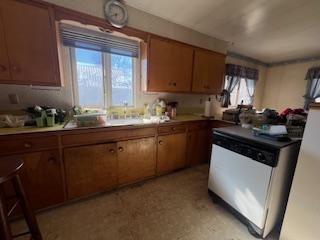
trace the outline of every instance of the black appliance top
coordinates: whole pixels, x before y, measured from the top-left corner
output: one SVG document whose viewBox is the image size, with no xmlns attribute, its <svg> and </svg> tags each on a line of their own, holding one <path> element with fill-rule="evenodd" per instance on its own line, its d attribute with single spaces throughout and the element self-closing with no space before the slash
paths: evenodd
<svg viewBox="0 0 320 240">
<path fill-rule="evenodd" d="M 299 140 L 292 140 L 288 142 L 282 142 L 264 138 L 262 137 L 256 136 L 253 134 L 251 129 L 247 129 L 243 128 L 240 126 L 229 126 L 231 127 L 215 128 L 213 132 L 218 133 L 222 134 L 227 135 L 236 139 L 239 141 L 242 141 L 256 145 L 264 146 L 268 148 L 271 148 L 280 149 L 287 146 L 292 144 L 296 144 L 302 142 Z"/>
</svg>

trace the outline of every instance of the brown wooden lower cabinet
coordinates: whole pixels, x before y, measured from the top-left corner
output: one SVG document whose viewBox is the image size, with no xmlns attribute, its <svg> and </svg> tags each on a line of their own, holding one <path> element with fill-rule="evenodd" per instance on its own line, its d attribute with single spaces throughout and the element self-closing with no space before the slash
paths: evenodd
<svg viewBox="0 0 320 240">
<path fill-rule="evenodd" d="M 65 200 L 64 193 L 63 181 L 62 172 L 62 167 L 61 160 L 59 156 L 59 149 L 46 151 L 38 152 L 16 155 L 16 157 L 22 159 L 24 162 L 24 166 L 20 175 L 25 190 L 27 194 L 31 204 L 32 208 L 35 210 L 44 208 L 61 203 Z M 5 190 L 8 197 L 15 196 L 11 186 L 7 185 Z"/>
<path fill-rule="evenodd" d="M 211 132 L 209 128 L 205 128 L 207 129 L 196 130 L 198 131 L 193 131 L 188 133 L 187 163 L 190 166 L 198 165 L 199 164 L 208 162 L 210 158 L 211 140 Z"/>
<path fill-rule="evenodd" d="M 137 139 L 135 140 L 121 141 L 117 143 L 118 147 L 118 155 L 119 177 L 119 184 L 123 184 L 136 181 L 142 179 L 149 177 L 154 176 L 156 172 L 156 137 L 151 137 L 149 138 Z"/>
<path fill-rule="evenodd" d="M 187 145 L 186 138 L 186 133 L 178 133 L 180 134 L 175 134 L 160 136 L 159 135 L 158 140 L 157 173 L 160 174 L 167 173 L 186 166 L 186 149 Z"/>
<path fill-rule="evenodd" d="M 71 199 L 107 190 L 117 185 L 118 168 L 117 157 L 117 147 L 116 143 L 109 143 L 107 144 L 101 144 L 68 148 L 64 149 L 64 159 L 68 199 Z"/>
</svg>

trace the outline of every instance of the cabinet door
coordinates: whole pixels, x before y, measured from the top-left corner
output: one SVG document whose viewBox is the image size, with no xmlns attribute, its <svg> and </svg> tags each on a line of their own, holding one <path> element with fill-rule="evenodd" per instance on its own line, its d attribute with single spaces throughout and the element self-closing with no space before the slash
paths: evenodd
<svg viewBox="0 0 320 240">
<path fill-rule="evenodd" d="M 4 30 L 2 21 L 1 17 L 2 9 L 0 4 L 0 82 L 3 81 L 10 81 L 9 63 L 7 50 L 5 41 Z"/>
<path fill-rule="evenodd" d="M 161 136 L 158 137 L 158 148 L 157 169 L 157 173 L 160 174 L 170 172 L 180 168 L 182 168 L 186 166 L 186 133 L 179 133 L 181 134 L 176 134 Z"/>
<path fill-rule="evenodd" d="M 191 88 L 192 76 L 193 50 L 191 47 L 168 40 L 161 39 L 157 38 L 150 38 L 149 49 L 149 66 L 148 83 L 147 87 L 148 91 L 155 91 L 178 92 L 190 92 Z"/>
<path fill-rule="evenodd" d="M 25 164 L 22 174 L 21 178 L 27 194 L 30 199 L 31 205 L 34 209 L 40 209 L 63 202 L 65 198 L 64 195 L 64 190 L 62 172 L 62 167 L 61 160 L 59 154 L 59 150 L 57 149 L 55 150 L 26 154 L 22 156 Z"/>
<path fill-rule="evenodd" d="M 119 183 L 122 184 L 132 182 L 148 177 L 155 175 L 156 167 L 156 142 L 154 137 L 140 139 L 124 141 L 118 142 L 118 149 Z"/>
<path fill-rule="evenodd" d="M 40 4 L 35 3 L 31 4 L 23 3 L 18 1 L 6 0 L 1 0 L 0 4 L 5 36 L 10 65 L 10 69 L 12 80 L 10 83 L 33 85 L 41 85 L 56 86 L 60 85 L 60 81 L 58 71 L 58 52 L 57 48 L 54 21 L 49 8 Z"/>
<path fill-rule="evenodd" d="M 15 157 L 22 159 L 24 163 L 20 176 L 26 193 L 30 202 L 31 206 L 34 210 L 40 209 L 61 203 L 65 200 L 61 159 L 60 160 L 59 153 L 59 149 L 54 150 L 17 155 Z M 15 195 L 11 183 L 5 184 L 5 190 L 6 194 L 9 199 L 9 204 L 12 204 L 11 197 Z M 17 211 L 16 214 L 20 214 Z"/>
<path fill-rule="evenodd" d="M 187 159 L 188 165 L 193 166 L 199 164 L 208 162 L 210 157 L 211 147 L 211 132 L 209 128 L 207 129 L 202 129 L 197 131 L 189 132 L 188 135 L 188 142 Z"/>
<path fill-rule="evenodd" d="M 99 192 L 110 189 L 117 184 L 117 172 L 118 166 L 117 161 L 116 146 L 115 142 L 110 144 L 103 144 L 69 148 L 64 149 L 64 161 L 66 174 L 66 178 L 68 198 L 71 199 Z"/>
<path fill-rule="evenodd" d="M 192 90 L 193 92 L 204 93 L 216 94 L 220 92 L 222 88 L 223 81 L 225 68 L 225 56 L 221 54 L 216 53 L 202 50 L 195 50 L 194 64 L 193 77 Z"/>
</svg>

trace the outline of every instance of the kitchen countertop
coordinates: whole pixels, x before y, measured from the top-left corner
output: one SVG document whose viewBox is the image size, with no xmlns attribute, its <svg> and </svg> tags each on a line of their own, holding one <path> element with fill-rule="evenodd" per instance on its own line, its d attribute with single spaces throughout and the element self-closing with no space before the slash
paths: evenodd
<svg viewBox="0 0 320 240">
<path fill-rule="evenodd" d="M 256 136 L 253 134 L 251 129 L 247 129 L 243 128 L 240 126 L 229 126 L 231 127 L 217 128 L 213 130 L 216 131 L 216 132 L 240 138 L 250 142 L 254 142 L 259 144 L 266 145 L 279 149 L 295 143 L 300 142 L 300 140 L 292 140 L 289 142 L 282 142 L 268 139 L 261 137 Z"/>
<path fill-rule="evenodd" d="M 63 128 L 65 124 L 60 124 L 62 125 L 56 125 L 52 127 L 47 127 L 39 128 L 35 126 L 26 127 L 14 128 L 0 128 L 0 136 L 7 135 L 17 134 L 30 133 L 41 133 L 46 132 L 65 131 L 85 129 L 109 128 L 116 127 L 114 126 L 103 126 L 87 127 L 83 127 L 69 128 L 67 129 Z M 168 121 L 170 122 L 160 123 L 161 124 L 167 124 L 183 122 L 195 121 L 208 120 L 214 120 L 214 118 L 207 118 L 195 115 L 189 114 L 191 115 L 178 115 L 175 119 Z M 160 124 L 150 123 L 146 123 L 144 124 L 137 124 L 136 126 L 156 126 Z M 131 125 L 123 125 L 122 127 L 130 126 L 134 126 L 134 125 L 129 124 Z M 122 126 L 115 126 L 117 127 L 121 127 Z"/>
</svg>

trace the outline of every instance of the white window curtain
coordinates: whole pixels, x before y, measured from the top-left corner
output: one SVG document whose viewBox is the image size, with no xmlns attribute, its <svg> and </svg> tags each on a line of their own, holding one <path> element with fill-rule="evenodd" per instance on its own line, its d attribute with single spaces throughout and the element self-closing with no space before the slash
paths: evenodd
<svg viewBox="0 0 320 240">
<path fill-rule="evenodd" d="M 256 84 L 256 80 L 249 79 L 245 79 L 246 83 L 246 86 L 248 94 L 250 98 L 250 104 L 253 104 L 254 98 L 254 93 Z"/>
<path fill-rule="evenodd" d="M 259 71 L 256 69 L 245 67 L 240 65 L 230 64 L 226 64 L 226 69 L 225 74 L 226 76 L 225 81 L 226 81 L 225 88 L 222 92 L 221 95 L 222 97 L 220 101 L 221 101 L 221 106 L 226 108 L 231 104 L 230 99 L 231 94 L 235 89 L 235 88 L 242 78 L 247 79 L 248 79 L 246 86 L 247 86 L 247 90 L 250 96 L 251 101 L 253 102 L 254 93 L 255 81 L 257 81 L 259 76 Z"/>
</svg>

